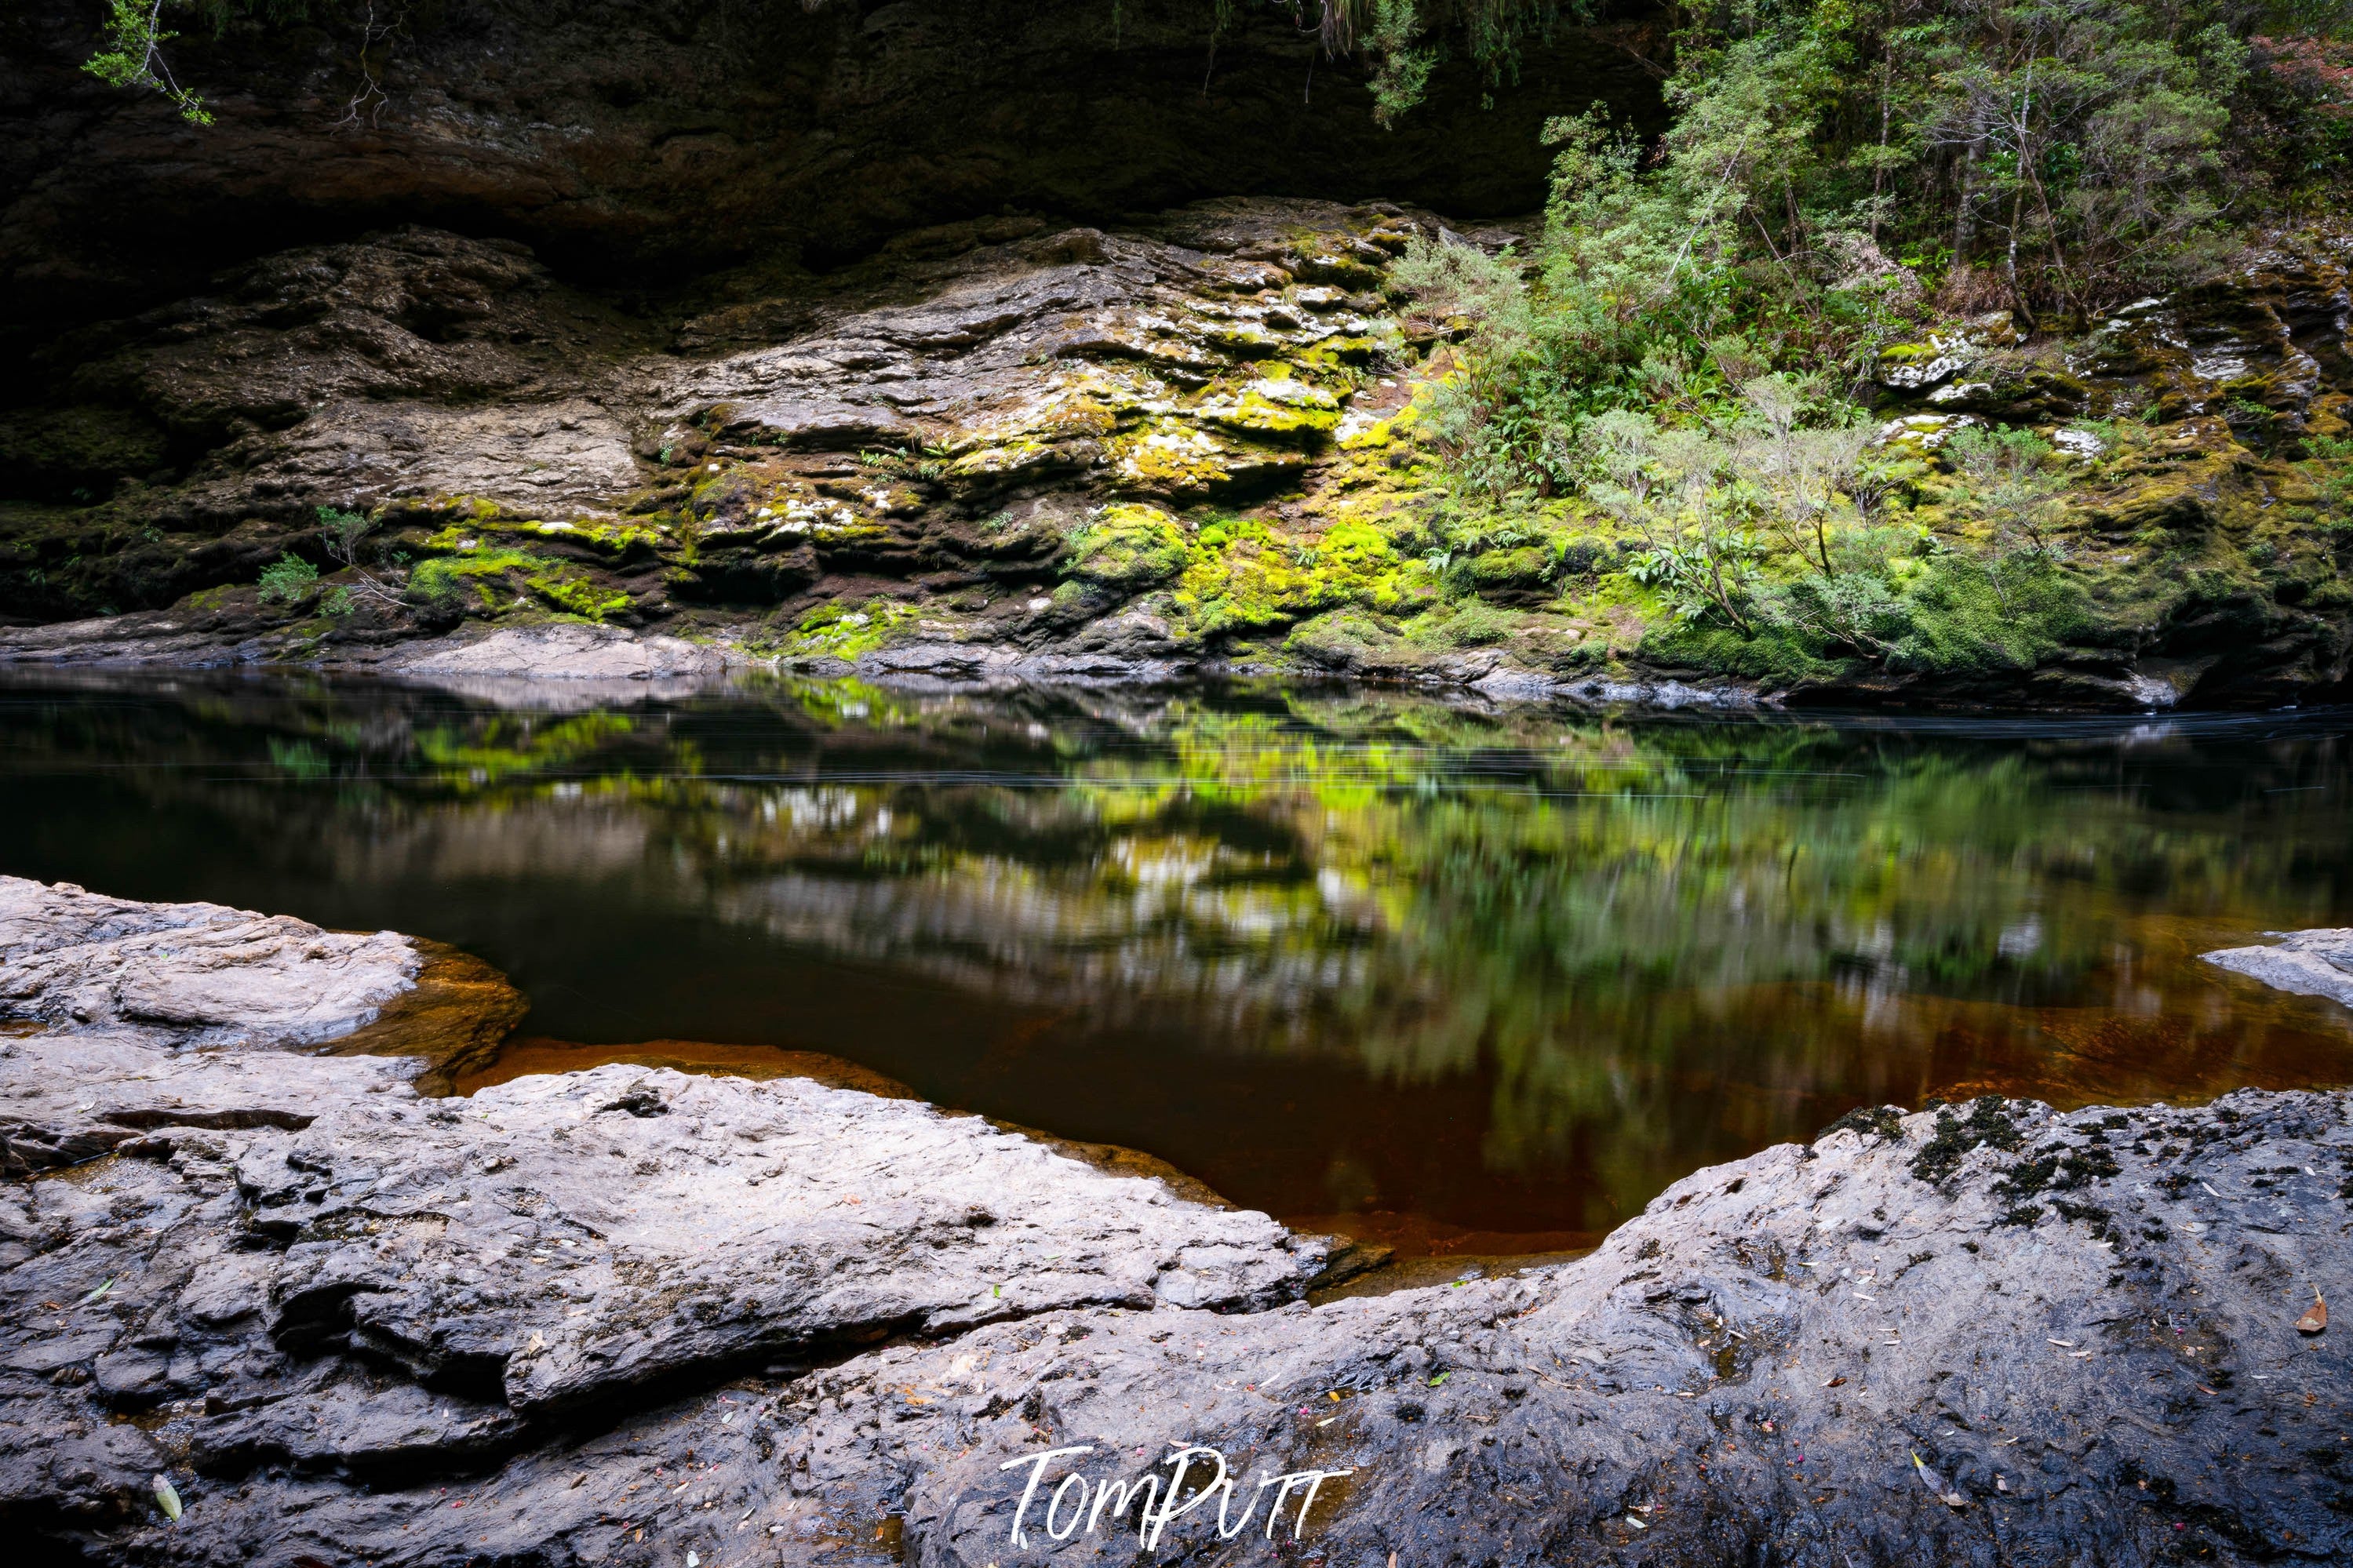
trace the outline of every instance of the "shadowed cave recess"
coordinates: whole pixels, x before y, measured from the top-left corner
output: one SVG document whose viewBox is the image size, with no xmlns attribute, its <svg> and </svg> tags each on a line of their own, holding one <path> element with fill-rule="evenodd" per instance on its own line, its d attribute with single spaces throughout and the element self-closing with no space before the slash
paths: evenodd
<svg viewBox="0 0 2353 1568">
<path fill-rule="evenodd" d="M 204 95 L 216 123 L 192 127 L 158 97 L 116 91 L 80 71 L 96 33 L 92 5 L 29 0 L 0 21 L 0 269 L 11 281 L 0 310 L 14 351 L 79 321 L 115 316 L 195 289 L 215 270 L 274 251 L 413 223 L 529 245 L 557 276 L 654 310 L 717 271 L 751 263 L 821 271 L 867 256 L 909 230 L 1012 216 L 1101 226 L 1220 195 L 1389 200 L 1469 220 L 1532 214 L 1545 199 L 1544 121 L 1601 101 L 1652 130 L 1661 123 L 1659 31 L 1646 6 L 1620 5 L 1625 19 L 1546 27 L 1493 65 L 1449 50 L 1412 111 L 1377 124 L 1363 55 L 1328 53 L 1313 22 L 1283 5 L 1217 0 L 438 0 L 396 7 L 321 0 L 240 11 L 222 31 L 188 24 L 171 47 L 177 78 Z"/>
</svg>

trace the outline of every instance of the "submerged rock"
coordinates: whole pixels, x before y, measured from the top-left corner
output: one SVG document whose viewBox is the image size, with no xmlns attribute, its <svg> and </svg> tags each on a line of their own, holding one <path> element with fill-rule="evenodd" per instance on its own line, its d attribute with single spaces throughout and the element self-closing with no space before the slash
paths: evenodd
<svg viewBox="0 0 2353 1568">
<path fill-rule="evenodd" d="M 2282 933 L 2283 940 L 2273 945 L 2253 945 L 2202 953 L 2203 960 L 2295 994 L 2323 996 L 2353 1007 L 2353 928 L 2325 928 Z"/>
<path fill-rule="evenodd" d="M 418 1097 L 415 1061 L 316 1054 L 299 1009 L 166 1023 L 52 1012 L 41 1031 L 0 1041 L 0 1085 L 15 1144 L 115 1156 L 0 1185 L 0 1520 L 101 1561 L 131 1563 L 828 1563 L 882 1555 L 975 1568 L 1049 1555 L 1130 1562 L 1140 1550 L 1232 1561 L 1294 1538 L 1324 1562 L 1725 1562 L 2327 1560 L 2350 1551 L 2346 1356 L 2295 1319 L 2351 1262 L 2347 1095 L 2240 1092 L 2203 1108 L 2073 1111 L 1995 1099 L 1926 1113 L 1857 1112 L 1819 1140 L 1693 1173 L 1581 1261 L 1309 1306 L 1323 1244 L 965 1116 L 803 1079 L 705 1079 L 628 1064 L 512 1079 L 462 1100 Z M 11 923 L 61 951 L 176 915 L 10 880 Z M 1187 1443 L 1192 1487 L 1231 1467 L 1233 1487 L 1151 1526 L 1125 1495 Z M 167 985 L 176 951 L 131 949 Z M 174 1523 L 156 1501 L 160 1474 L 185 1508 Z M 332 935 L 280 921 L 290 944 Z"/>
</svg>

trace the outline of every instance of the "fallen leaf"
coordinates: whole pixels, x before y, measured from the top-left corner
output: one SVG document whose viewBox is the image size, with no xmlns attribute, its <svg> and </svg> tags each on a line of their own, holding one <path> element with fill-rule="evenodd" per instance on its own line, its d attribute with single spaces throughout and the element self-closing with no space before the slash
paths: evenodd
<svg viewBox="0 0 2353 1568">
<path fill-rule="evenodd" d="M 524 1348 L 524 1354 L 535 1353 L 544 1348 L 545 1342 L 542 1333 L 534 1330 L 531 1335 Z"/>
<path fill-rule="evenodd" d="M 153 1489 L 157 1505 L 174 1523 L 177 1523 L 182 1519 L 184 1511 L 182 1501 L 167 1476 L 158 1473 L 153 1479 Z"/>
<path fill-rule="evenodd" d="M 1913 1451 L 1910 1456 L 1916 1472 L 1926 1488 L 1942 1502 L 1949 1507 L 1959 1509 L 1968 1506 L 1968 1499 L 1954 1490 Z"/>
<path fill-rule="evenodd" d="M 1434 1387 L 1440 1386 L 1445 1383 L 1451 1374 L 1448 1372 L 1440 1372 L 1428 1379 L 1428 1386 Z"/>
<path fill-rule="evenodd" d="M 85 1306 L 95 1303 L 108 1294 L 116 1283 L 116 1278 L 110 1276 L 99 1286 L 79 1299 L 77 1305 Z"/>
<path fill-rule="evenodd" d="M 2327 1329 L 2328 1318 L 2327 1303 L 2316 1287 L 2315 1303 L 2297 1321 L 2295 1326 L 2299 1332 L 2306 1334 L 2318 1334 Z"/>
<path fill-rule="evenodd" d="M 2070 1349 L 2073 1347 L 2074 1342 L 2051 1338 L 2046 1342 L 2052 1345 Z"/>
<path fill-rule="evenodd" d="M 1844 1376 L 1839 1375 L 1827 1380 L 1821 1386 L 1827 1388 L 1843 1385 L 1848 1381 Z"/>
<path fill-rule="evenodd" d="M 1647 1530 L 1649 1526 L 1630 1513 L 1625 1516 L 1625 1522 L 1640 1530 Z"/>
</svg>

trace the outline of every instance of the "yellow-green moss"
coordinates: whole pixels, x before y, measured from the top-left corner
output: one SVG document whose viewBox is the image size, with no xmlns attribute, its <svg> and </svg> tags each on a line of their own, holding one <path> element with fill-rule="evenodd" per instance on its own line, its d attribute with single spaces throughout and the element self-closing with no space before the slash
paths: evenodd
<svg viewBox="0 0 2353 1568">
<path fill-rule="evenodd" d="M 1204 637 L 1268 631 L 1329 609 L 1353 604 L 1388 609 L 1405 601 L 1419 566 L 1400 563 L 1381 531 L 1363 523 L 1340 524 L 1316 542 L 1280 534 L 1262 519 L 1233 517 L 1202 527 L 1174 595 L 1176 609 Z"/>
<path fill-rule="evenodd" d="M 572 563 L 505 548 L 480 549 L 425 560 L 414 569 L 407 586 L 410 596 L 432 605 L 471 612 L 485 612 L 512 607 L 512 600 L 502 603 L 497 589 L 516 585 L 557 611 L 599 622 L 629 607 L 632 599 L 626 592 L 598 585 L 583 569 Z"/>
<path fill-rule="evenodd" d="M 1190 543 L 1178 522 L 1160 508 L 1140 503 L 1119 503 L 1105 507 L 1071 540 L 1073 576 L 1133 592 L 1174 579 L 1187 568 Z"/>
<path fill-rule="evenodd" d="M 1337 398 L 1312 384 L 1288 375 L 1286 366 L 1284 374 L 1261 376 L 1232 393 L 1211 395 L 1200 404 L 1196 412 L 1206 421 L 1246 437 L 1288 444 L 1319 444 L 1336 429 L 1342 417 Z"/>
<path fill-rule="evenodd" d="M 858 606 L 837 603 L 819 606 L 804 616 L 786 640 L 785 651 L 803 655 L 827 655 L 849 660 L 892 641 L 893 634 L 921 613 L 913 606 L 892 600 L 876 598 Z"/>
</svg>

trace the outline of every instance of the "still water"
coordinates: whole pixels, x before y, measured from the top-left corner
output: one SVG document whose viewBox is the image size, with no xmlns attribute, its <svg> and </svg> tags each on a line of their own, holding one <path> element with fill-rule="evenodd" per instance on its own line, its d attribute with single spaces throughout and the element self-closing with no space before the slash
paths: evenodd
<svg viewBox="0 0 2353 1568">
<path fill-rule="evenodd" d="M 715 1068 L 746 1047 L 822 1050 L 902 1079 L 933 1100 L 1160 1155 L 1250 1207 L 1434 1253 L 1505 1253 L 1585 1245 L 1693 1167 L 1812 1133 L 1851 1106 L 2001 1089 L 2074 1104 L 2353 1080 L 2348 1015 L 2199 964 L 2195 953 L 2282 928 L 2353 923 L 2353 712 L 1996 722 L 1466 710 L 1411 696 L 1289 690 L 913 698 L 847 684 L 777 684 L 700 694 L 406 688 L 294 678 L 168 676 L 0 685 L 0 869 L 144 899 L 203 899 L 441 939 L 501 966 L 533 999 L 525 1035 L 596 1045 L 694 1040 L 659 1053 Z"/>
</svg>

